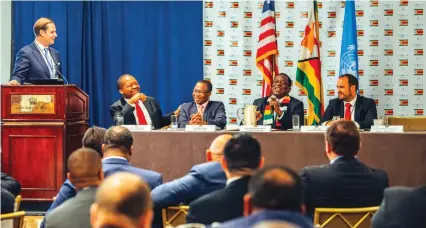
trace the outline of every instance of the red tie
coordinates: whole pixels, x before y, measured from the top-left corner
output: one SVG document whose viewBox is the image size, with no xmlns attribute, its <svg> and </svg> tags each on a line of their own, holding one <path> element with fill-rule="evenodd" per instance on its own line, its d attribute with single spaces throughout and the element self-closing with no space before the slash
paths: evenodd
<svg viewBox="0 0 426 228">
<path fill-rule="evenodd" d="M 349 103 L 346 103 L 345 106 L 345 112 L 344 119 L 347 120 L 351 120 L 351 114 L 352 116 L 351 110 L 351 106 L 353 106 Z"/>
<path fill-rule="evenodd" d="M 147 125 L 147 122 L 143 112 L 141 108 L 138 103 L 135 103 L 136 112 L 139 124 L 140 125 Z"/>
</svg>

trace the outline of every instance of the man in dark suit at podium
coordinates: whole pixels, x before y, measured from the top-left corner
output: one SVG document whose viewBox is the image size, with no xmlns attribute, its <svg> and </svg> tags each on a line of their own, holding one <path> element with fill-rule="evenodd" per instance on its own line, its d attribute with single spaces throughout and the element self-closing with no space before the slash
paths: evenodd
<svg viewBox="0 0 426 228">
<path fill-rule="evenodd" d="M 40 18 L 34 23 L 33 30 L 36 37 L 34 42 L 22 48 L 17 54 L 16 60 L 14 65 L 14 69 L 10 78 L 9 85 L 19 85 L 32 80 L 43 79 L 57 79 L 61 71 L 60 60 L 58 51 L 48 46 L 53 45 L 57 36 L 55 24 L 50 18 Z"/>
<path fill-rule="evenodd" d="M 333 121 L 333 116 L 338 116 L 343 119 L 355 121 L 360 129 L 370 128 L 373 124 L 373 119 L 377 119 L 377 110 L 376 105 L 373 99 L 364 97 L 357 94 L 358 88 L 358 79 L 354 76 L 350 74 L 347 74 L 340 76 L 337 82 L 338 98 L 330 100 L 330 101 L 321 120 L 324 125 L 330 125 Z"/>
</svg>

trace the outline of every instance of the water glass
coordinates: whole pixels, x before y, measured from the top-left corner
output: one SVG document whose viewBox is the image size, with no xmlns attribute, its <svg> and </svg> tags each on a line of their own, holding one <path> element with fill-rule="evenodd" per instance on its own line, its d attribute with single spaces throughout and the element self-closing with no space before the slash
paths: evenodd
<svg viewBox="0 0 426 228">
<path fill-rule="evenodd" d="M 176 115 L 171 115 L 171 128 L 172 130 L 176 130 L 178 128 L 177 117 Z"/>
<path fill-rule="evenodd" d="M 373 122 L 374 122 L 374 126 L 384 126 L 385 124 L 384 125 L 384 120 L 382 119 L 374 119 Z"/>
<path fill-rule="evenodd" d="M 124 117 L 121 115 L 116 115 L 115 118 L 115 124 L 116 126 L 123 125 L 124 123 Z"/>
<path fill-rule="evenodd" d="M 341 117 L 339 116 L 333 116 L 332 120 L 335 121 L 337 121 L 341 119 Z"/>
<path fill-rule="evenodd" d="M 292 119 L 293 130 L 299 130 L 300 128 L 300 120 L 298 115 L 294 115 L 293 114 Z"/>
</svg>

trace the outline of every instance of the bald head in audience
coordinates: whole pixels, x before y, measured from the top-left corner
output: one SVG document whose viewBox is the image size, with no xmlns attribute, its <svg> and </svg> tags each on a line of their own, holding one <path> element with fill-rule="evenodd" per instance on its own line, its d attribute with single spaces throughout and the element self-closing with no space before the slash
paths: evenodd
<svg viewBox="0 0 426 228">
<path fill-rule="evenodd" d="M 223 154 L 224 148 L 226 144 L 232 137 L 232 135 L 228 134 L 223 134 L 214 139 L 209 148 L 209 149 L 206 150 L 206 157 L 207 161 L 215 161 L 220 162 L 220 161 L 223 156 Z"/>
<path fill-rule="evenodd" d="M 67 177 L 71 182 L 77 190 L 92 186 L 98 186 L 103 178 L 103 173 L 101 159 L 100 155 L 94 150 L 90 148 L 80 148 L 72 153 L 69 157 L 67 163 L 68 168 Z"/>
<path fill-rule="evenodd" d="M 152 205 L 152 201 L 150 197 L 150 190 L 146 183 L 143 182 L 139 176 L 130 173 L 122 172 L 110 176 L 101 184 L 96 195 L 96 201 L 92 206 L 90 211 L 91 221 L 92 228 L 120 227 L 118 228 L 150 228 L 153 217 Z"/>
<path fill-rule="evenodd" d="M 246 216 L 256 211 L 265 209 L 272 210 L 281 210 L 298 212 L 302 212 L 302 187 L 301 180 L 297 173 L 286 167 L 278 165 L 273 165 L 259 170 L 259 171 L 252 176 L 248 186 L 248 192 L 244 198 L 244 215 Z"/>
</svg>

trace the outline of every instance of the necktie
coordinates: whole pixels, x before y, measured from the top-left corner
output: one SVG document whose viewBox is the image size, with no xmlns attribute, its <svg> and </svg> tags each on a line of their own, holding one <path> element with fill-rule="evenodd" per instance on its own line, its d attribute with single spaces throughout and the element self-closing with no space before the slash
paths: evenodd
<svg viewBox="0 0 426 228">
<path fill-rule="evenodd" d="M 137 103 L 135 103 L 135 107 L 138 120 L 140 126 L 141 125 L 147 125 L 147 122 L 143 112 L 140 106 L 137 101 Z"/>
<path fill-rule="evenodd" d="M 44 53 L 47 63 L 47 64 L 51 78 L 54 78 L 55 73 L 54 70 L 51 57 L 49 54 L 49 52 L 48 48 L 44 48 L 43 51 L 44 49 Z"/>
<path fill-rule="evenodd" d="M 352 116 L 351 110 L 351 106 L 353 106 L 349 103 L 346 103 L 345 106 L 345 110 L 344 119 L 347 120 L 351 120 L 351 114 Z"/>
</svg>

